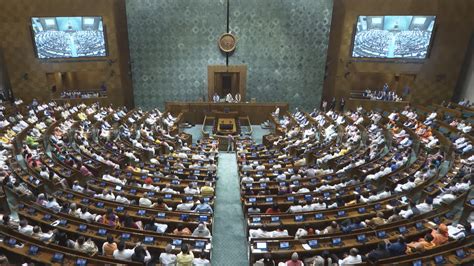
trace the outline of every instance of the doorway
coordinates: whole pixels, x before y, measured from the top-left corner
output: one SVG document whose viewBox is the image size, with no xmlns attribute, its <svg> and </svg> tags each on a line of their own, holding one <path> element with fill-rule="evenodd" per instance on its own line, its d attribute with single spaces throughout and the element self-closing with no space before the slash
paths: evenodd
<svg viewBox="0 0 474 266">
<path fill-rule="evenodd" d="M 221 99 L 225 99 L 225 96 L 230 93 L 234 97 L 238 92 L 241 96 L 241 101 L 244 102 L 245 100 L 246 87 L 247 71 L 247 66 L 245 65 L 225 66 L 215 65 L 213 66 L 208 66 L 208 100 L 211 101 L 214 94 L 217 93 Z"/>
<path fill-rule="evenodd" d="M 226 95 L 230 93 L 231 95 L 235 95 L 240 92 L 239 91 L 239 83 L 240 79 L 239 77 L 239 73 L 221 73 L 217 72 L 219 73 L 213 73 L 215 74 L 214 81 L 215 79 L 214 92 L 217 93 L 221 98 L 225 98 Z"/>
<path fill-rule="evenodd" d="M 9 77 L 7 70 L 6 62 L 5 62 L 2 50 L 0 46 L 0 99 L 3 101 L 8 100 L 12 100 L 13 98 L 12 90 L 11 89 L 11 85 Z M 27 75 L 26 72 L 25 75 Z"/>
</svg>

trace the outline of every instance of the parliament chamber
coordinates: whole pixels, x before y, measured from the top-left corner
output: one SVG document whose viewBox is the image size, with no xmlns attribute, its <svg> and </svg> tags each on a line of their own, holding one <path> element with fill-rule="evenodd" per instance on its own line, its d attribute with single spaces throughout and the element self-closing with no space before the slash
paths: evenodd
<svg viewBox="0 0 474 266">
<path fill-rule="evenodd" d="M 3 0 L 0 15 L 0 85 L 0 265 L 103 265 L 222 266 L 245 265 L 265 266 L 402 265 L 474 265 L 474 147 L 474 2 L 470 0 L 408 0 L 390 1 L 368 0 L 302 0 L 298 1 L 252 0 Z"/>
</svg>

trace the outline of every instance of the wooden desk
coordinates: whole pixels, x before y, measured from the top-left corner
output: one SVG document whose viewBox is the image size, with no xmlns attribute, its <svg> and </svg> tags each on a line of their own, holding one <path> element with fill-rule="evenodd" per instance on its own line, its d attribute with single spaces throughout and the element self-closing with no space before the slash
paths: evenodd
<svg viewBox="0 0 474 266">
<path fill-rule="evenodd" d="M 201 102 L 165 102 L 166 111 L 171 112 L 174 116 L 182 112 L 183 114 L 183 120 L 194 124 L 201 124 L 203 121 L 206 114 L 210 114 L 213 111 L 218 111 L 222 112 L 226 111 L 231 112 L 238 112 L 240 116 L 249 116 L 252 124 L 259 124 L 268 119 L 268 115 L 278 107 L 280 108 L 280 113 L 285 113 L 288 111 L 289 107 L 288 103 L 274 102 L 276 103 L 223 103 Z"/>
<path fill-rule="evenodd" d="M 231 118 L 221 118 L 219 119 L 218 120 L 217 133 L 228 134 L 233 134 L 237 133 L 237 129 L 235 119 Z"/>
</svg>

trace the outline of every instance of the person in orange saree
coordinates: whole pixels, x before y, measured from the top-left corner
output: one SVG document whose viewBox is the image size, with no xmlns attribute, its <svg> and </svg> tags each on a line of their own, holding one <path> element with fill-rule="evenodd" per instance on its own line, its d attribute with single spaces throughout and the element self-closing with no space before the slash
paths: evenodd
<svg viewBox="0 0 474 266">
<path fill-rule="evenodd" d="M 432 132 L 430 128 L 428 128 L 423 135 L 420 136 L 424 139 L 427 139 L 432 136 Z"/>
<path fill-rule="evenodd" d="M 438 228 L 437 230 L 432 230 L 431 234 L 433 237 L 434 238 L 432 242 L 437 246 L 446 243 L 449 239 L 448 230 L 447 226 L 443 223 L 441 223 Z"/>
<path fill-rule="evenodd" d="M 417 241 L 414 241 L 408 244 L 407 243 L 407 248 L 406 252 L 407 254 L 411 254 L 415 252 L 420 252 L 431 249 L 436 246 L 435 245 L 433 242 L 433 238 L 434 239 L 430 232 L 423 238 L 421 238 Z"/>
<path fill-rule="evenodd" d="M 192 234 L 189 228 L 185 227 L 183 224 L 179 224 L 178 223 L 177 228 L 174 229 L 173 234 L 181 236 L 188 236 Z"/>
</svg>

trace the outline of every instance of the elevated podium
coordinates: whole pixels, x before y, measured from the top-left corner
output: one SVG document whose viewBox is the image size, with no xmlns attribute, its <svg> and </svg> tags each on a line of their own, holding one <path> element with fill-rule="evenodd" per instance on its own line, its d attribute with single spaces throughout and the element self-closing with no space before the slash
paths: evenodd
<svg viewBox="0 0 474 266">
<path fill-rule="evenodd" d="M 210 115 L 215 112 L 230 113 L 237 112 L 239 116 L 249 116 L 251 124 L 259 124 L 268 119 L 270 113 L 274 111 L 278 106 L 280 109 L 280 113 L 286 113 L 289 107 L 288 103 L 274 102 L 276 103 L 252 103 L 254 102 L 246 103 L 224 103 L 202 102 L 165 102 L 166 111 L 171 112 L 174 116 L 182 112 L 183 116 L 182 121 L 188 122 L 192 124 L 202 124 L 206 115 Z"/>
</svg>

